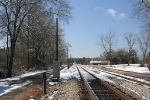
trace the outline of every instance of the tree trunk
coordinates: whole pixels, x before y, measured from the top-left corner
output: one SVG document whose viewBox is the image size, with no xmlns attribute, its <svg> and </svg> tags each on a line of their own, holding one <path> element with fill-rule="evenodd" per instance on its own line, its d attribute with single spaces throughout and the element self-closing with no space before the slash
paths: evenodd
<svg viewBox="0 0 150 100">
<path fill-rule="evenodd" d="M 110 63 L 109 64 L 111 68 L 112 66 L 112 60 L 110 56 L 109 59 Z"/>
<path fill-rule="evenodd" d="M 12 73 L 12 69 L 13 63 L 14 54 L 15 53 L 11 54 L 9 62 L 8 73 L 7 72 L 7 77 L 11 77 Z"/>
<path fill-rule="evenodd" d="M 144 67 L 145 61 L 144 57 L 140 63 L 140 66 Z"/>
<path fill-rule="evenodd" d="M 110 67 L 112 67 L 112 59 L 111 48 L 110 50 L 109 57 L 110 63 Z"/>
<path fill-rule="evenodd" d="M 143 56 L 143 58 L 141 62 L 141 66 L 145 67 L 144 66 L 146 65 L 144 65 L 146 61 L 145 57 L 146 59 L 146 53 L 144 53 Z"/>
<path fill-rule="evenodd" d="M 130 66 L 130 53 L 129 51 L 128 58 L 128 66 Z"/>
<path fill-rule="evenodd" d="M 128 59 L 128 66 L 130 65 L 129 61 L 130 62 Z"/>
<path fill-rule="evenodd" d="M 12 39 L 11 42 L 11 53 L 10 57 L 8 70 L 7 75 L 7 77 L 11 77 L 12 73 L 13 61 L 15 48 L 16 40 Z"/>
</svg>

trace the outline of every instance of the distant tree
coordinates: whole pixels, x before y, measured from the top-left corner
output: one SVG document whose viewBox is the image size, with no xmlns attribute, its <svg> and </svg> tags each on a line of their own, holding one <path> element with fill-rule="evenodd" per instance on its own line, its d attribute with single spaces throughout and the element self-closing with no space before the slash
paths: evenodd
<svg viewBox="0 0 150 100">
<path fill-rule="evenodd" d="M 146 65 L 150 72 L 150 51 L 146 56 L 146 60 L 145 58 L 147 64 L 148 65 Z"/>
<path fill-rule="evenodd" d="M 86 64 L 86 57 L 83 57 L 82 62 L 82 64 Z"/>
<path fill-rule="evenodd" d="M 140 50 L 142 54 L 142 57 L 141 66 L 145 66 L 144 65 L 146 58 L 146 56 L 148 52 L 148 50 L 150 46 L 150 33 L 148 28 L 147 30 L 143 30 L 140 34 L 140 36 L 138 38 L 138 42 Z"/>
<path fill-rule="evenodd" d="M 139 58 L 136 50 L 134 49 L 132 50 L 131 51 L 131 63 L 134 64 L 139 63 Z"/>
<path fill-rule="evenodd" d="M 119 49 L 115 51 L 112 51 L 112 64 L 124 64 L 128 63 L 128 51 L 127 51 L 124 49 Z M 130 59 L 130 63 L 135 64 L 133 63 L 138 63 L 139 61 L 139 57 L 138 59 L 137 53 L 133 48 L 131 51 Z M 101 57 L 106 58 L 104 59 L 108 59 L 108 55 L 104 52 L 105 53 L 102 53 Z"/>
<path fill-rule="evenodd" d="M 128 52 L 124 49 L 120 49 L 116 51 L 114 51 L 113 56 L 113 63 L 116 64 L 124 64 L 128 63 L 128 58 L 127 60 Z"/>
<path fill-rule="evenodd" d="M 104 35 L 102 35 L 100 36 L 97 44 L 101 46 L 104 50 L 106 55 L 107 55 L 107 60 L 111 61 L 110 62 L 110 67 L 112 64 L 112 52 L 114 48 L 115 44 L 115 38 L 116 34 L 115 30 L 111 29 L 109 29 L 109 31 Z"/>
<path fill-rule="evenodd" d="M 134 15 L 131 17 L 136 18 L 139 20 L 137 21 L 141 21 L 140 25 L 143 30 L 145 31 L 143 32 L 141 33 L 139 39 L 138 37 L 138 42 L 140 49 L 142 53 L 142 58 L 141 65 L 143 66 L 145 62 L 148 64 L 150 62 L 147 62 L 148 61 L 146 55 L 149 55 L 147 54 L 149 47 L 150 43 L 149 42 L 149 38 L 150 22 L 150 1 L 148 0 L 130 0 L 130 1 L 132 4 L 133 10 L 131 11 L 133 11 L 132 15 Z M 144 30 L 149 30 L 147 31 Z"/>
<path fill-rule="evenodd" d="M 129 66 L 131 58 L 131 53 L 133 52 L 131 52 L 133 49 L 133 47 L 136 41 L 136 36 L 132 33 L 124 33 L 123 35 L 127 43 L 128 47 L 128 58 L 127 56 L 128 60 L 128 66 Z"/>
<path fill-rule="evenodd" d="M 131 2 L 133 6 L 132 5 L 133 9 L 133 17 L 136 18 L 141 21 L 145 23 L 146 23 L 150 24 L 150 1 L 148 0 L 130 0 L 130 2 Z"/>
</svg>

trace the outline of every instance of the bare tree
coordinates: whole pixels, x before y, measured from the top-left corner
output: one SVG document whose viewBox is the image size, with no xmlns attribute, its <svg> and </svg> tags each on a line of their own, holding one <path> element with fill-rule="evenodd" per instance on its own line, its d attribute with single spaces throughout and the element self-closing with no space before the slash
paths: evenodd
<svg viewBox="0 0 150 100">
<path fill-rule="evenodd" d="M 140 37 L 138 39 L 139 46 L 142 53 L 142 60 L 141 64 L 144 65 L 146 56 L 147 55 L 150 44 L 150 33 L 142 33 L 144 32 L 140 33 Z"/>
<path fill-rule="evenodd" d="M 150 67 L 149 59 L 146 58 L 146 56 L 150 57 L 149 56 L 147 53 L 149 48 L 150 42 L 149 44 L 149 40 L 150 36 L 149 38 L 150 21 L 150 1 L 148 0 L 130 0 L 133 5 L 133 17 L 138 19 L 138 20 L 142 22 L 143 23 L 140 23 L 142 27 L 141 27 L 143 32 L 141 33 L 139 39 L 138 38 L 138 43 L 140 47 L 142 54 L 142 59 L 143 57 L 141 64 L 144 65 L 142 64 L 147 63 L 149 69 L 150 69 L 149 65 Z"/>
<path fill-rule="evenodd" d="M 71 10 L 72 8 L 66 0 L 27 0 L 1 0 L 0 3 L 0 25 L 1 33 L 6 33 L 9 35 L 10 39 L 10 52 L 9 65 L 8 70 L 7 77 L 11 77 L 13 65 L 14 57 L 16 46 L 16 45 L 18 42 L 18 38 L 21 34 L 25 36 L 26 31 L 27 33 L 27 28 L 29 29 L 30 27 L 30 30 L 34 28 L 34 30 L 38 29 L 40 27 L 36 27 L 37 25 L 39 26 L 39 23 L 43 22 L 43 20 L 47 21 L 51 21 L 48 19 L 53 19 L 55 18 L 55 16 L 59 17 L 59 18 L 68 23 L 68 19 L 72 18 L 71 17 Z M 30 23 L 28 22 L 32 21 L 29 19 L 29 15 L 34 17 L 34 21 L 36 22 L 32 28 Z M 41 27 L 42 27 L 46 26 L 44 24 L 46 23 L 43 23 Z M 40 30 L 40 34 L 43 33 L 44 34 L 43 30 L 42 32 Z M 53 22 L 54 24 L 54 20 L 53 20 L 49 23 Z M 43 42 L 42 40 L 40 44 L 42 44 Z M 43 43 L 42 47 L 45 45 Z M 40 28 L 41 30 L 43 29 L 41 28 Z M 45 17 L 42 16 L 47 16 Z M 42 38 L 44 38 L 43 36 Z M 36 17 L 37 16 L 39 17 Z M 29 37 L 28 38 L 29 40 Z"/>
<path fill-rule="evenodd" d="M 128 49 L 128 65 L 129 67 L 131 56 L 131 52 L 133 49 L 133 47 L 136 41 L 136 36 L 132 33 L 124 33 L 124 35 L 123 35 L 126 41 L 127 41 Z"/>
<path fill-rule="evenodd" d="M 110 65 L 112 65 L 112 52 L 114 48 L 115 44 L 115 38 L 116 34 L 115 30 L 111 29 L 109 29 L 109 30 L 105 35 L 101 35 L 99 39 L 97 44 L 101 46 L 103 48 L 104 48 L 105 53 L 106 53 L 108 58 L 106 59 L 110 61 Z"/>
<path fill-rule="evenodd" d="M 9 0 L 11 1 L 5 0 L 1 0 L 0 2 L 1 10 L 0 8 L 1 15 L 0 13 L 1 20 L 3 27 L 5 27 L 6 30 L 5 31 L 7 34 L 7 31 L 10 37 L 10 57 L 8 71 L 7 77 L 11 77 L 11 73 L 13 64 L 13 62 L 15 51 L 16 44 L 19 33 L 20 35 L 21 28 L 25 19 L 26 15 L 28 11 L 25 8 L 27 7 L 28 3 L 27 1 L 19 0 L 13 1 L 15 0 Z"/>
<path fill-rule="evenodd" d="M 133 6 L 133 17 L 134 17 L 141 21 L 145 23 L 149 23 L 150 25 L 150 20 L 149 22 L 150 18 L 150 1 L 148 0 L 130 0 Z"/>
</svg>

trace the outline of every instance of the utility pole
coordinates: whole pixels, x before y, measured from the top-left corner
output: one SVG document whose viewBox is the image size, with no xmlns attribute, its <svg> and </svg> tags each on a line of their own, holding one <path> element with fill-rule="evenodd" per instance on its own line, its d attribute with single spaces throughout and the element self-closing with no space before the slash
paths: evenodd
<svg viewBox="0 0 150 100">
<path fill-rule="evenodd" d="M 59 81 L 60 75 L 60 62 L 58 60 L 58 18 L 56 18 L 56 59 L 53 63 L 53 80 L 55 81 Z"/>
<path fill-rule="evenodd" d="M 29 57 L 30 59 L 29 50 L 29 28 L 28 31 L 28 39 L 27 44 L 28 56 L 28 70 L 30 67 L 30 61 Z"/>
<path fill-rule="evenodd" d="M 8 40 L 8 31 L 7 34 L 7 70 L 9 66 L 9 62 L 8 64 L 9 61 L 8 56 L 9 58 L 9 53 Z"/>
<path fill-rule="evenodd" d="M 58 18 L 56 18 L 56 61 L 58 61 Z"/>
<path fill-rule="evenodd" d="M 28 19 L 27 25 L 28 23 L 27 34 L 28 35 L 27 42 L 27 46 L 28 58 L 27 56 L 28 62 L 28 70 L 30 67 L 30 60 L 29 47 L 29 36 L 30 38 L 29 33 L 29 25 L 30 27 L 29 20 L 30 22 L 29 16 L 31 15 L 27 15 L 27 21 Z"/>
<path fill-rule="evenodd" d="M 70 53 L 70 64 L 68 65 L 72 66 L 71 55 Z"/>
<path fill-rule="evenodd" d="M 69 62 L 68 51 L 68 46 L 67 49 L 67 66 L 69 70 Z"/>
</svg>

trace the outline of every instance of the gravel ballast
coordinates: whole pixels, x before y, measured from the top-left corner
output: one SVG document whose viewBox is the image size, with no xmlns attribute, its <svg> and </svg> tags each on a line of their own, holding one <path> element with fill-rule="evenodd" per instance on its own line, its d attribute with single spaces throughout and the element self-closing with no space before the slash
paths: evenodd
<svg viewBox="0 0 150 100">
<path fill-rule="evenodd" d="M 149 96 L 150 92 L 150 87 L 144 85 L 131 81 L 121 78 L 117 79 L 119 78 L 112 77 L 110 77 L 108 78 L 114 82 L 109 84 L 111 84 L 118 88 L 124 92 L 130 95 L 138 100 L 150 100 L 150 94 Z"/>
<path fill-rule="evenodd" d="M 68 82 L 59 82 L 55 85 L 51 87 L 49 87 L 48 91 L 48 95 L 47 93 L 43 98 L 42 96 L 41 100 L 80 100 L 79 91 L 78 80 L 76 79 L 71 79 L 73 80 L 69 80 Z"/>
</svg>

